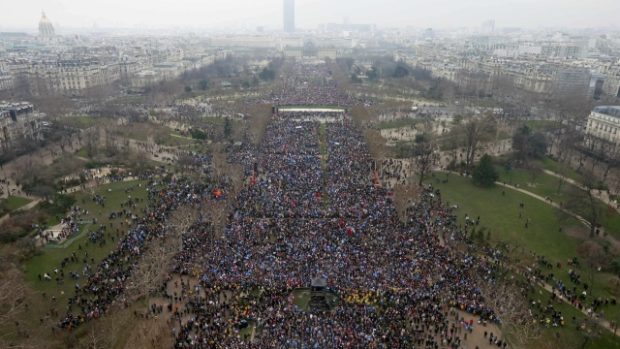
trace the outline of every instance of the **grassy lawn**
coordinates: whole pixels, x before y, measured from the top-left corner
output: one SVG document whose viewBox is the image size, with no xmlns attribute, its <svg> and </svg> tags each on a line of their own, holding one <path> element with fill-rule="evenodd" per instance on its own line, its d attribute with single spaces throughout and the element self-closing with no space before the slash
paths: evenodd
<svg viewBox="0 0 620 349">
<path fill-rule="evenodd" d="M 552 264 L 562 263 L 562 269 L 554 268 L 544 272 L 547 274 L 552 272 L 567 285 L 573 285 L 568 276 L 568 268 L 566 261 L 577 256 L 577 248 L 583 241 L 585 227 L 575 219 L 559 215 L 556 209 L 545 203 L 521 193 L 497 186 L 492 188 L 480 188 L 473 185 L 470 179 L 450 174 L 446 184 L 439 181 L 446 178 L 446 173 L 435 174 L 436 178 L 428 181 L 441 191 L 443 199 L 451 205 L 456 204 L 459 223 L 463 223 L 466 215 L 473 219 L 480 217 L 480 226 L 489 228 L 491 240 L 507 242 L 514 247 L 518 247 L 514 252 L 514 258 L 524 265 L 531 265 L 535 260 L 535 256 L 543 256 Z M 601 272 L 591 272 L 584 262 L 580 267 L 571 267 L 582 276 L 583 281 L 589 283 L 595 295 L 588 294 L 588 301 L 598 297 L 619 297 L 618 291 L 609 285 L 612 274 Z M 607 318 L 620 321 L 620 306 L 610 306 L 603 308 Z M 525 218 L 531 219 L 530 227 L 525 228 Z M 520 203 L 525 204 L 519 219 Z M 578 232 L 580 228 L 582 233 L 571 236 L 568 232 Z M 589 275 L 593 276 L 590 282 Z"/>
<path fill-rule="evenodd" d="M 156 143 L 160 145 L 174 147 L 178 147 L 190 145 L 199 141 L 189 137 L 185 136 L 175 133 L 169 133 L 168 135 L 160 137 L 156 139 Z"/>
<path fill-rule="evenodd" d="M 78 156 L 84 158 L 90 158 L 89 154 L 88 156 L 88 151 L 86 147 L 84 147 L 80 149 L 75 153 L 77 157 Z"/>
<path fill-rule="evenodd" d="M 16 210 L 21 207 L 26 205 L 32 201 L 30 199 L 18 196 L 10 196 L 6 198 L 1 200 L 0 201 L 0 213 L 5 214 L 2 212 L 4 212 L 8 213 Z"/>
<path fill-rule="evenodd" d="M 459 222 L 463 224 L 466 215 L 475 220 L 480 215 L 481 221 L 480 225 L 491 229 L 491 239 L 505 241 L 523 247 L 525 253 L 532 252 L 539 255 L 544 255 L 551 259 L 564 261 L 567 257 L 572 257 L 579 241 L 559 231 L 560 226 L 565 231 L 570 228 L 579 227 L 580 223 L 574 219 L 568 219 L 561 221 L 554 208 L 536 199 L 514 191 L 496 186 L 492 188 L 480 188 L 473 185 L 470 179 L 450 174 L 447 184 L 434 181 L 429 181 L 436 188 L 440 189 L 444 200 L 451 205 L 455 204 L 459 207 L 457 211 Z M 519 203 L 524 203 L 524 209 L 519 219 Z M 437 179 L 446 179 L 446 174 L 435 174 Z M 531 223 L 526 230 L 525 226 L 525 218 L 529 218 Z"/>
<path fill-rule="evenodd" d="M 37 275 L 47 273 L 54 278 L 54 269 L 59 268 L 62 260 L 74 253 L 82 260 L 88 252 L 88 263 L 94 267 L 116 247 L 119 239 L 115 236 L 114 242 L 109 236 L 112 232 L 116 233 L 117 229 L 122 237 L 130 227 L 130 222 L 115 220 L 108 220 L 109 212 L 121 210 L 121 204 L 127 201 L 128 197 L 144 199 L 146 201 L 138 203 L 138 207 L 135 211 L 136 215 L 142 215 L 142 209 L 146 204 L 147 195 L 144 181 L 134 181 L 132 182 L 122 182 L 105 185 L 98 188 L 95 193 L 105 197 L 105 209 L 93 201 L 90 194 L 81 192 L 74 194 L 77 207 L 89 210 L 83 221 L 89 221 L 81 225 L 79 233 L 62 244 L 57 245 L 51 244 L 43 248 L 40 253 L 28 261 L 25 266 L 26 277 L 32 283 L 35 290 L 46 293 L 48 297 L 55 296 L 58 304 L 66 304 L 67 298 L 73 294 L 73 288 L 76 282 L 81 283 L 86 281 L 82 278 L 76 281 L 68 277 L 70 271 L 82 274 L 83 263 L 77 263 L 69 264 L 64 268 L 65 276 L 64 282 L 59 285 L 54 281 L 40 281 Z M 96 230 L 100 223 L 108 226 L 106 237 L 106 243 L 102 246 L 90 243 L 87 232 Z M 97 224 L 91 224 L 93 218 L 97 219 Z M 128 193 L 124 191 L 130 189 Z"/>
<path fill-rule="evenodd" d="M 574 192 L 577 188 L 570 184 L 565 182 L 559 188 L 560 179 L 544 173 L 537 173 L 533 175 L 528 171 L 524 169 L 516 168 L 508 170 L 502 167 L 497 167 L 500 177 L 500 181 L 516 186 L 544 197 L 549 197 L 556 203 L 566 202 L 571 199 L 570 191 Z M 599 209 L 602 215 L 601 219 L 601 223 L 605 230 L 616 238 L 620 240 L 620 215 L 617 211 L 610 209 L 603 202 L 599 202 Z M 586 217 L 586 213 L 581 210 L 575 213 Z M 587 194 L 583 192 L 584 197 Z"/>
<path fill-rule="evenodd" d="M 170 136 L 176 138 L 188 140 L 193 142 L 195 139 L 175 133 L 171 133 Z"/>
<path fill-rule="evenodd" d="M 578 182 L 583 182 L 583 176 L 578 172 L 567 165 L 559 162 L 555 160 L 548 157 L 546 157 L 540 161 L 540 163 L 544 169 L 563 175 Z"/>
<path fill-rule="evenodd" d="M 115 131 L 122 137 L 139 141 L 144 142 L 148 141 L 149 137 L 153 137 L 158 131 L 162 132 L 166 132 L 162 126 L 156 125 L 149 123 L 132 123 L 125 125 L 121 128 L 119 128 Z"/>
<path fill-rule="evenodd" d="M 535 131 L 548 131 L 553 129 L 557 127 L 557 122 L 555 122 L 551 120 L 528 120 L 523 123 L 526 125 L 532 130 Z"/>
<path fill-rule="evenodd" d="M 551 198 L 554 202 L 559 203 L 567 199 L 568 197 L 565 193 L 575 186 L 565 182 L 560 185 L 561 179 L 546 174 L 542 172 L 537 172 L 534 174 L 530 171 L 520 168 L 513 168 L 509 170 L 500 166 L 496 166 L 497 171 L 500 176 L 499 181 L 515 186 L 542 196 Z M 557 191 L 559 187 L 561 190 Z"/>
<path fill-rule="evenodd" d="M 58 122 L 65 125 L 76 128 L 82 129 L 86 129 L 90 127 L 94 126 L 105 121 L 104 120 L 89 116 L 69 116 L 59 120 Z"/>
<path fill-rule="evenodd" d="M 551 327 L 545 328 L 540 339 L 531 346 L 534 348 L 543 347 L 544 343 L 554 343 L 557 348 L 562 348 L 569 347 L 574 348 L 576 344 L 581 346 L 585 339 L 582 332 L 576 328 L 587 318 L 583 314 L 579 312 L 571 306 L 561 301 L 551 299 L 551 294 L 542 288 L 536 287 L 534 292 L 529 294 L 530 301 L 535 301 L 545 306 L 550 303 L 555 310 L 561 312 L 565 322 L 564 326 L 555 328 Z M 590 342 L 586 348 L 609 349 L 620 349 L 620 339 L 613 336 L 613 334 L 602 328 L 597 331 L 600 334 Z"/>
</svg>

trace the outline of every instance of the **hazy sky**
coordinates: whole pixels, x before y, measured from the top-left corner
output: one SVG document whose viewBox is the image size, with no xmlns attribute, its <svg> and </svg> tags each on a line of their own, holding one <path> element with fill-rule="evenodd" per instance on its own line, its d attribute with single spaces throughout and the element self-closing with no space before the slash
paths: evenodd
<svg viewBox="0 0 620 349">
<path fill-rule="evenodd" d="M 620 0 L 296 0 L 297 27 L 312 29 L 324 22 L 342 22 L 346 17 L 352 23 L 375 23 L 381 26 L 447 27 L 478 26 L 487 19 L 494 19 L 498 27 L 514 26 L 529 27 L 603 27 L 620 26 Z M 260 25 L 274 29 L 282 27 L 282 0 L 3 0 L 0 9 L 0 28 L 22 28 L 35 30 L 43 9 L 55 25 L 62 27 L 91 27 L 95 24 L 101 27 L 168 27 L 211 28 L 218 26 L 253 27 Z"/>
</svg>

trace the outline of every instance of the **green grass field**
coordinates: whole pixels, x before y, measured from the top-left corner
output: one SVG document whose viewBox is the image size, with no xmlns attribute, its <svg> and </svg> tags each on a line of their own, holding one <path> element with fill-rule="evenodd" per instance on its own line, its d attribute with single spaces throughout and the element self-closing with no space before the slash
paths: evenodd
<svg viewBox="0 0 620 349">
<path fill-rule="evenodd" d="M 540 162 L 543 168 L 548 170 L 565 176 L 578 182 L 583 182 L 583 176 L 578 172 L 573 169 L 569 166 L 548 157 L 544 157 Z"/>
<path fill-rule="evenodd" d="M 510 242 L 524 248 L 526 253 L 531 252 L 557 260 L 564 260 L 569 256 L 573 255 L 579 241 L 559 231 L 560 226 L 565 231 L 571 228 L 580 228 L 580 223 L 574 219 L 569 219 L 561 221 L 554 208 L 536 199 L 517 192 L 497 186 L 492 188 L 480 188 L 473 185 L 471 179 L 449 174 L 448 183 L 440 183 L 436 181 L 428 181 L 441 191 L 443 199 L 451 205 L 455 204 L 459 207 L 457 211 L 459 222 L 463 223 L 466 215 L 475 220 L 479 215 L 481 219 L 481 225 L 490 229 L 492 239 Z M 524 203 L 524 209 L 519 219 L 519 203 Z M 446 179 L 446 174 L 442 173 L 435 175 L 437 179 Z M 528 217 L 532 223 L 525 229 L 525 221 Z"/>
<path fill-rule="evenodd" d="M 556 203 L 566 203 L 572 196 L 571 192 L 577 192 L 578 188 L 568 183 L 564 182 L 560 185 L 561 180 L 543 172 L 538 172 L 533 175 L 531 171 L 519 168 L 515 168 L 508 170 L 498 166 L 497 169 L 500 176 L 500 181 L 508 184 L 517 186 L 523 189 L 544 197 L 549 197 Z M 617 211 L 610 209 L 601 201 L 599 201 L 599 209 L 601 213 L 601 224 L 607 232 L 616 238 L 620 240 L 620 215 Z M 575 213 L 587 218 L 587 212 L 583 212 L 589 207 L 584 207 Z M 582 192 L 585 198 L 587 192 Z"/>
<path fill-rule="evenodd" d="M 176 133 L 170 133 L 165 136 L 159 138 L 155 140 L 158 145 L 173 147 L 181 147 L 190 145 L 199 141 L 190 137 L 184 136 L 180 134 Z"/>
<path fill-rule="evenodd" d="M 473 220 L 480 216 L 481 221 L 480 226 L 489 228 L 491 240 L 506 242 L 515 248 L 513 257 L 523 265 L 535 262 L 535 256 L 543 256 L 553 264 L 562 263 L 563 269 L 554 268 L 550 270 L 567 285 L 571 285 L 566 261 L 578 255 L 577 248 L 589 236 L 585 228 L 577 220 L 558 213 L 556 209 L 545 203 L 516 191 L 497 186 L 490 188 L 475 187 L 470 179 L 450 174 L 447 183 L 440 182 L 446 178 L 446 173 L 436 174 L 435 180 L 428 181 L 441 191 L 443 199 L 451 205 L 458 204 L 457 213 L 460 224 L 464 222 L 466 214 Z M 592 272 L 584 263 L 580 268 L 572 268 L 581 275 L 583 281 L 590 283 L 588 276 L 592 274 L 591 287 L 594 291 L 593 296 L 589 291 L 588 300 L 598 297 L 620 297 L 617 290 L 610 286 L 610 279 L 614 275 L 603 272 Z M 606 306 L 604 310 L 608 319 L 620 320 L 620 306 Z M 529 227 L 525 228 L 525 218 L 532 220 Z M 520 203 L 525 204 L 519 219 Z M 602 244 L 601 240 L 594 240 Z"/>
<path fill-rule="evenodd" d="M 110 212 L 121 210 L 121 204 L 127 201 L 129 196 L 146 200 L 139 203 L 135 213 L 139 216 L 142 214 L 142 209 L 146 204 L 147 195 L 144 181 L 134 181 L 132 182 L 120 182 L 101 186 L 94 192 L 105 197 L 106 203 L 104 208 L 92 201 L 90 194 L 81 192 L 74 194 L 77 206 L 90 212 L 86 215 L 88 222 L 95 218 L 98 224 L 87 223 L 82 225 L 78 234 L 61 244 L 50 244 L 42 249 L 40 253 L 27 262 L 25 268 L 26 277 L 33 285 L 35 290 L 45 292 L 49 296 L 55 296 L 60 304 L 66 303 L 67 299 L 72 293 L 75 282 L 84 283 L 84 279 L 74 281 L 69 278 L 69 270 L 82 274 L 83 263 L 68 264 L 64 269 L 65 279 L 63 283 L 58 286 L 55 281 L 40 281 L 37 275 L 47 273 L 54 277 L 54 268 L 59 268 L 62 260 L 74 252 L 82 259 L 88 252 L 88 263 L 95 266 L 117 246 L 118 238 L 113 241 L 106 237 L 106 244 L 102 246 L 91 244 L 88 239 L 88 232 L 96 229 L 101 223 L 108 226 L 107 232 L 115 232 L 117 228 L 123 236 L 130 227 L 130 222 L 121 223 L 119 219 L 110 221 L 108 217 Z M 128 193 L 124 192 L 127 189 L 131 189 Z M 94 259 L 94 265 L 90 259 Z"/>
<path fill-rule="evenodd" d="M 579 312 L 571 306 L 559 300 L 552 300 L 550 293 L 539 287 L 535 287 L 535 291 L 529 294 L 530 301 L 535 301 L 543 305 L 551 304 L 555 310 L 561 312 L 565 322 L 564 327 L 554 327 L 550 326 L 545 328 L 540 339 L 534 343 L 533 348 L 543 347 L 543 343 L 553 343 L 556 348 L 563 348 L 568 347 L 575 348 L 576 344 L 580 346 L 584 342 L 585 338 L 576 328 L 586 319 L 585 315 Z M 620 349 L 620 339 L 616 337 L 610 332 L 602 328 L 597 331 L 597 335 L 589 344 L 586 348 L 607 349 Z"/>
<path fill-rule="evenodd" d="M 86 147 L 84 147 L 80 149 L 74 154 L 77 156 L 89 159 L 91 157 L 88 155 L 88 151 Z"/>
<path fill-rule="evenodd" d="M 526 125 L 532 130 L 535 131 L 541 131 L 543 132 L 551 130 L 557 127 L 557 122 L 550 120 L 528 120 L 523 123 Z"/>
<path fill-rule="evenodd" d="M 13 212 L 21 207 L 26 205 L 32 201 L 30 199 L 18 196 L 10 196 L 0 200 L 0 215 L 7 213 Z"/>
<path fill-rule="evenodd" d="M 28 308 L 18 318 L 22 329 L 31 335 L 36 333 L 35 338 L 41 342 L 35 347 L 56 348 L 68 348 L 67 340 L 85 336 L 90 325 L 86 325 L 73 333 L 65 336 L 50 330 L 57 327 L 56 321 L 66 310 L 68 298 L 74 294 L 75 283 L 82 285 L 87 281 L 82 277 L 78 280 L 72 280 L 69 276 L 70 270 L 83 275 L 85 253 L 88 253 L 87 262 L 94 268 L 118 245 L 119 237 L 112 241 L 109 233 L 119 231 L 119 236 L 124 236 L 133 225 L 126 221 L 122 225 L 120 219 L 109 221 L 109 212 L 121 210 L 121 204 L 127 201 L 129 197 L 143 199 L 132 212 L 141 217 L 147 200 L 146 181 L 132 181 L 115 183 L 101 186 L 94 190 L 94 193 L 105 197 L 105 209 L 94 202 L 90 193 L 80 192 L 73 194 L 79 207 L 88 210 L 88 214 L 81 218 L 82 222 L 79 232 L 62 244 L 50 244 L 40 249 L 35 256 L 24 262 L 23 267 L 26 280 L 30 285 L 26 293 Z M 65 279 L 58 284 L 54 281 L 39 281 L 38 275 L 46 272 L 55 278 L 54 268 L 60 268 L 61 261 L 75 252 L 81 262 L 66 265 L 64 269 Z M 106 243 L 100 246 L 90 243 L 88 239 L 88 232 L 94 230 L 101 223 L 109 227 L 106 233 Z M 0 329 L 7 339 L 19 341 L 22 337 L 14 332 L 13 321 Z M 122 331 L 116 338 L 116 343 L 124 343 L 128 334 Z M 133 304 L 132 309 L 144 308 L 144 302 Z M 117 313 L 133 317 L 130 312 L 121 311 Z M 52 308 L 59 314 L 49 315 Z M 97 218 L 97 224 L 92 224 L 92 218 Z"/>
<path fill-rule="evenodd" d="M 86 129 L 90 127 L 98 125 L 106 122 L 106 119 L 98 118 L 85 115 L 83 116 L 71 116 L 65 117 L 57 121 L 58 123 L 72 127 L 82 129 Z"/>
</svg>

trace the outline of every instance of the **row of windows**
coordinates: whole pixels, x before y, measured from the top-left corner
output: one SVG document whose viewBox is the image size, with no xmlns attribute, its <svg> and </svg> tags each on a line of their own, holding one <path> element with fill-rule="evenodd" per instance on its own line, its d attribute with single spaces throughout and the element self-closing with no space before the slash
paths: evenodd
<svg viewBox="0 0 620 349">
<path fill-rule="evenodd" d="M 616 134 L 618 130 L 618 127 L 614 127 L 604 124 L 598 123 L 594 124 L 591 120 L 589 123 L 589 128 L 592 130 L 598 130 L 613 134 Z"/>
</svg>

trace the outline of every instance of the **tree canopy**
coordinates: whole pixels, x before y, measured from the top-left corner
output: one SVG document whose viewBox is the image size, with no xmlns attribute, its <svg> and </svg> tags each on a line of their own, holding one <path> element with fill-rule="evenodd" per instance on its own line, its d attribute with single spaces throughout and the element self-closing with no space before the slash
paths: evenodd
<svg viewBox="0 0 620 349">
<path fill-rule="evenodd" d="M 539 159 L 545 156 L 547 152 L 548 144 L 546 136 L 539 132 L 533 132 L 529 126 L 525 125 L 517 130 L 513 136 L 513 148 L 516 152 L 517 157 L 521 160 L 526 161 L 529 159 Z"/>
<path fill-rule="evenodd" d="M 474 170 L 473 174 L 473 178 L 474 184 L 484 187 L 491 187 L 498 180 L 499 176 L 495 168 L 494 168 L 492 159 L 489 155 L 485 154 L 481 159 L 478 165 Z"/>
</svg>

